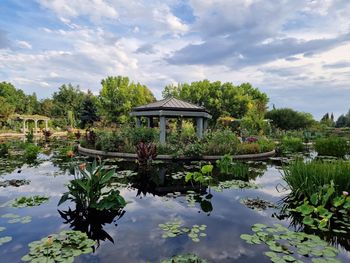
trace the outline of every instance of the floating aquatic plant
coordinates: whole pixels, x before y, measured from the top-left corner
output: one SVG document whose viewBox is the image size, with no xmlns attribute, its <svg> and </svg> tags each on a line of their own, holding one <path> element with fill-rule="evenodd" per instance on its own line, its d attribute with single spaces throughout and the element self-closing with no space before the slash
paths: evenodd
<svg viewBox="0 0 350 263">
<path fill-rule="evenodd" d="M 8 236 L 3 236 L 5 237 L 0 237 L 0 246 L 11 241 L 12 241 L 12 237 Z"/>
<path fill-rule="evenodd" d="M 0 217 L 9 219 L 8 222 L 9 223 L 20 223 L 25 224 L 31 222 L 32 218 L 31 216 L 26 216 L 22 217 L 18 215 L 10 213 L 6 214 L 5 214 Z"/>
<path fill-rule="evenodd" d="M 206 230 L 207 226 L 203 224 L 201 225 L 194 224 L 191 228 L 185 227 L 183 227 L 183 223 L 180 219 L 176 219 L 163 224 L 159 224 L 159 226 L 164 232 L 162 236 L 164 238 L 170 238 L 186 234 L 191 238 L 193 242 L 198 242 L 201 240 L 198 238 L 207 236 L 207 235 L 204 231 Z"/>
<path fill-rule="evenodd" d="M 3 236 L 5 237 L 0 237 L 0 246 L 11 241 L 12 239 L 12 237 L 8 236 Z M 4 227 L 0 227 L 0 232 L 4 231 L 6 228 Z"/>
<path fill-rule="evenodd" d="M 36 195 L 35 196 L 31 196 L 27 197 L 24 196 L 22 197 L 17 198 L 10 204 L 14 207 L 18 207 L 16 208 L 23 207 L 31 207 L 38 206 L 48 201 L 49 199 L 49 197 Z"/>
<path fill-rule="evenodd" d="M 222 192 L 225 189 L 257 189 L 259 186 L 257 184 L 246 181 L 238 180 L 229 180 L 231 181 L 218 182 L 220 183 L 216 186 L 213 186 L 212 189 L 218 192 Z"/>
<path fill-rule="evenodd" d="M 73 262 L 75 257 L 83 254 L 87 254 L 93 252 L 92 246 L 95 245 L 95 241 L 89 239 L 85 233 L 78 231 L 63 231 L 58 234 L 54 234 L 37 241 L 32 242 L 28 245 L 30 250 L 28 254 L 22 257 L 22 261 L 37 262 Z"/>
<path fill-rule="evenodd" d="M 174 180 L 180 180 L 186 176 L 186 173 L 182 172 L 175 172 L 177 173 L 173 173 L 167 176 L 171 176 Z"/>
<path fill-rule="evenodd" d="M 176 262 L 177 263 L 205 263 L 209 262 L 193 254 L 184 254 L 182 255 L 177 255 L 169 259 L 162 260 L 161 263 L 172 263 Z"/>
<path fill-rule="evenodd" d="M 307 234 L 303 232 L 294 232 L 279 224 L 276 224 L 272 227 L 262 224 L 254 224 L 251 229 L 256 233 L 251 235 L 247 234 L 243 234 L 239 237 L 250 244 L 264 244 L 268 246 L 270 251 L 263 253 L 270 258 L 272 262 L 302 262 L 301 258 L 306 257 L 311 258 L 313 262 L 331 262 L 335 263 L 340 261 L 335 259 L 339 251 L 336 247 L 329 246 L 327 242 L 323 240 L 318 236 Z"/>
<path fill-rule="evenodd" d="M 273 203 L 265 200 L 263 200 L 259 198 L 244 198 L 246 199 L 241 199 L 240 202 L 248 207 L 248 208 L 256 210 L 265 210 L 268 208 L 274 208 L 277 206 Z"/>
<path fill-rule="evenodd" d="M 18 187 L 23 185 L 27 185 L 31 182 L 29 180 L 25 180 L 11 179 L 12 180 L 8 180 L 2 181 L 0 183 L 0 187 L 6 187 L 11 186 Z"/>
</svg>

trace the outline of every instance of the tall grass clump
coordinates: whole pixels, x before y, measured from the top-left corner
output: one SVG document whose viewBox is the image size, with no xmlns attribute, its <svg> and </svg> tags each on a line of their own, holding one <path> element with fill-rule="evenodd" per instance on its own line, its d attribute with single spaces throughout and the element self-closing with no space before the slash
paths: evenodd
<svg viewBox="0 0 350 263">
<path fill-rule="evenodd" d="M 316 140 L 315 145 L 315 150 L 317 151 L 319 155 L 326 156 L 344 157 L 345 155 L 349 153 L 350 148 L 346 138 L 329 137 L 327 138 L 320 138 Z"/>
<path fill-rule="evenodd" d="M 287 136 L 283 138 L 281 142 L 281 148 L 282 152 L 288 152 L 292 153 L 299 152 L 303 151 L 304 148 L 302 139 L 297 137 L 293 137 Z"/>
<path fill-rule="evenodd" d="M 325 185 L 330 185 L 334 182 L 335 194 L 341 195 L 345 191 L 350 192 L 350 163 L 341 160 L 329 161 L 327 162 L 318 160 L 306 163 L 301 160 L 297 160 L 283 168 L 283 178 L 294 195 L 300 197 L 311 197 L 312 194 L 318 192 L 319 189 Z"/>
</svg>

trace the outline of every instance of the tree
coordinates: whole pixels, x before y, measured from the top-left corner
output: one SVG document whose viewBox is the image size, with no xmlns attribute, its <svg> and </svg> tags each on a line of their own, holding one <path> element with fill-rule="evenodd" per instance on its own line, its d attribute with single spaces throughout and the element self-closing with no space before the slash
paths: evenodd
<svg viewBox="0 0 350 263">
<path fill-rule="evenodd" d="M 99 120 L 99 118 L 97 114 L 96 100 L 91 91 L 88 91 L 88 93 L 85 97 L 80 111 L 80 124 L 81 128 L 85 128 L 86 124 L 87 125 L 91 126 L 95 121 Z"/>
<path fill-rule="evenodd" d="M 329 127 L 333 127 L 335 125 L 334 120 L 333 112 L 330 116 L 329 113 L 326 113 L 321 119 L 320 123 L 325 125 Z"/>
<path fill-rule="evenodd" d="M 53 117 L 66 118 L 68 111 L 71 111 L 79 118 L 78 114 L 85 96 L 83 92 L 80 90 L 79 86 L 74 87 L 74 86 L 70 84 L 66 85 L 64 83 L 59 89 L 59 91 L 54 93 L 52 101 L 53 103 L 52 113 Z"/>
<path fill-rule="evenodd" d="M 231 83 L 222 83 L 219 81 L 211 82 L 208 80 L 202 80 L 204 81 L 193 82 L 190 84 L 169 85 L 165 87 L 162 93 L 164 98 L 175 97 L 204 107 L 212 114 L 214 123 L 220 116 L 229 116 L 237 118 L 241 118 L 249 111 L 249 104 L 258 102 L 266 107 L 268 100 L 267 94 L 261 92 L 257 89 L 252 87 L 250 83 L 244 83 L 238 86 L 235 86 Z"/>
<path fill-rule="evenodd" d="M 129 113 L 133 107 L 149 103 L 155 101 L 155 98 L 150 90 L 145 86 L 138 83 L 136 84 L 132 82 L 130 84 L 129 78 L 120 76 L 114 77 L 109 76 L 101 81 L 102 87 L 98 98 L 98 102 L 99 110 L 101 114 L 108 122 L 117 123 L 125 123 L 129 118 Z"/>
<path fill-rule="evenodd" d="M 315 122 L 312 115 L 308 113 L 300 112 L 287 108 L 283 108 L 279 109 L 274 109 L 270 111 L 265 114 L 265 118 L 268 119 L 272 120 L 272 124 L 276 127 L 285 130 L 291 130 L 304 129 L 309 127 Z"/>
</svg>

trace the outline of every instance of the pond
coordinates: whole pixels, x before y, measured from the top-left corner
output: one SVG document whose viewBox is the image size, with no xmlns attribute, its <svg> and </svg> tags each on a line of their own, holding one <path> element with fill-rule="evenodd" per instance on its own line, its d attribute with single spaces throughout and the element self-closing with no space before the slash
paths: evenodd
<svg viewBox="0 0 350 263">
<path fill-rule="evenodd" d="M 0 246 L 0 262 L 21 262 L 21 258 L 29 252 L 28 244 L 64 230 L 71 229 L 85 231 L 99 242 L 93 253 L 81 255 L 75 258 L 75 262 L 159 262 L 177 255 L 192 253 L 209 262 L 271 262 L 270 258 L 263 254 L 268 250 L 266 244 L 252 245 L 241 239 L 241 234 L 252 234 L 252 226 L 257 223 L 272 226 L 277 223 L 289 228 L 289 220 L 278 220 L 279 209 L 271 204 L 277 204 L 286 193 L 283 188 L 284 183 L 281 176 L 281 168 L 279 163 L 265 162 L 248 162 L 251 172 L 250 183 L 258 185 L 257 189 L 251 188 L 237 189 L 231 185 L 220 184 L 216 187 L 197 189 L 184 188 L 181 179 L 185 172 L 197 169 L 198 163 L 177 164 L 165 163 L 157 163 L 147 175 L 138 173 L 137 164 L 108 160 L 108 165 L 116 167 L 118 177 L 111 186 L 119 189 L 122 195 L 128 203 L 123 210 L 111 214 L 97 213 L 84 220 L 75 210 L 75 204 L 67 202 L 57 207 L 61 194 L 67 191 L 66 184 L 74 178 L 70 171 L 68 161 L 60 159 L 55 153 L 49 151 L 45 154 L 40 154 L 39 161 L 33 164 L 22 163 L 15 158 L 11 160 L 1 159 L 2 167 L 0 172 L 2 182 L 15 182 L 10 180 L 26 180 L 22 186 L 10 184 L 0 187 L 0 227 L 6 228 L 0 232 L 0 237 L 9 236 L 13 239 Z M 34 195 L 46 196 L 51 198 L 39 206 L 15 208 L 6 204 L 17 197 Z M 187 232 L 174 237 L 162 229 L 166 224 L 180 222 L 180 228 L 188 228 Z M 267 200 L 267 207 L 252 209 L 241 201 L 246 198 Z M 350 262 L 350 254 L 346 249 L 339 245 L 340 252 L 336 258 L 342 262 Z M 6 215 L 13 214 L 25 222 L 13 222 Z M 199 226 L 193 232 L 199 234 L 189 238 L 188 232 L 194 226 Z M 311 258 L 300 257 L 301 262 L 311 262 Z M 75 161 L 86 161 L 84 157 L 76 156 Z M 219 182 L 225 182 L 224 177 Z"/>
</svg>

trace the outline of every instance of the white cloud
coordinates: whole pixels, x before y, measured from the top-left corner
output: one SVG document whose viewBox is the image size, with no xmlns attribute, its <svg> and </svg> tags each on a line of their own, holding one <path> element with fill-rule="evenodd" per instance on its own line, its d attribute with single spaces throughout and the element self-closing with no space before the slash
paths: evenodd
<svg viewBox="0 0 350 263">
<path fill-rule="evenodd" d="M 39 2 L 42 6 L 51 10 L 57 14 L 64 23 L 70 23 L 70 18 L 74 18 L 86 15 L 90 17 L 95 21 L 99 21 L 102 18 L 116 19 L 118 17 L 118 13 L 114 7 L 110 5 L 107 1 L 101 0 L 39 0 Z"/>
<path fill-rule="evenodd" d="M 19 48 L 26 49 L 32 49 L 32 45 L 29 43 L 25 41 L 18 41 L 20 40 L 16 41 L 16 43 Z"/>
</svg>

